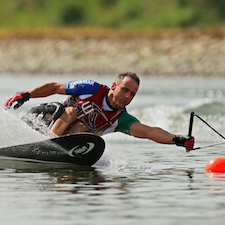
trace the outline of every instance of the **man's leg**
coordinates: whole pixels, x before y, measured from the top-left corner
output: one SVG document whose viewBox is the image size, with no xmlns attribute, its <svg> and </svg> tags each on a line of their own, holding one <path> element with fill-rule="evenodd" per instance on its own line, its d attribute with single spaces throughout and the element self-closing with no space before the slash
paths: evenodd
<svg viewBox="0 0 225 225">
<path fill-rule="evenodd" d="M 57 102 L 52 102 L 48 103 L 45 103 L 36 105 L 31 108 L 21 119 L 22 121 L 26 123 L 30 126 L 37 131 L 50 137 L 52 132 L 49 133 L 48 129 L 52 128 L 51 127 L 58 118 L 62 115 L 65 110 L 64 111 L 64 107 L 61 103 Z M 54 137 L 54 134 L 51 136 Z"/>
<path fill-rule="evenodd" d="M 75 122 L 75 124 L 74 122 L 68 131 L 68 133 L 69 135 L 79 133 L 87 131 L 86 130 L 86 128 L 84 124 L 80 122 Z"/>
<path fill-rule="evenodd" d="M 75 122 L 77 115 L 77 110 L 75 108 L 71 107 L 65 107 L 65 111 L 63 113 L 60 117 L 60 118 L 56 120 L 56 121 L 51 128 L 51 131 L 56 135 L 61 136 L 69 126 Z"/>
</svg>

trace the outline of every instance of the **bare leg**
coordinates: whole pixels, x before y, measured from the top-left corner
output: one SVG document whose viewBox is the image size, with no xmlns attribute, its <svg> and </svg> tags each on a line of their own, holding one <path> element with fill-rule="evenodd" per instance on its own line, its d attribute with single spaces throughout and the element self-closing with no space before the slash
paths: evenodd
<svg viewBox="0 0 225 225">
<path fill-rule="evenodd" d="M 58 118 L 52 127 L 51 126 L 51 131 L 55 134 L 59 136 L 61 136 L 69 126 L 75 122 L 77 116 L 77 112 L 75 108 L 71 107 L 66 107 L 64 113 L 60 116 L 59 120 Z"/>
<path fill-rule="evenodd" d="M 81 132 L 85 132 L 86 130 L 86 128 L 84 124 L 80 122 L 75 122 L 75 124 L 74 122 L 68 132 L 68 134 L 71 134 L 69 135 L 79 133 Z"/>
</svg>

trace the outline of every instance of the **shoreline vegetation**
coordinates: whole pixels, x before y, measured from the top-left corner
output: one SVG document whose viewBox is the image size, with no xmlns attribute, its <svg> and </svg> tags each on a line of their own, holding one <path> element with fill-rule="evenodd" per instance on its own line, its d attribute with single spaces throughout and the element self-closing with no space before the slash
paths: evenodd
<svg viewBox="0 0 225 225">
<path fill-rule="evenodd" d="M 30 29 L 2 28 L 0 31 L 0 73 L 5 74 L 9 73 L 22 74 L 83 74 L 106 75 L 117 74 L 126 71 L 131 71 L 135 72 L 139 75 L 146 75 L 153 76 L 157 75 L 172 76 L 211 76 L 224 77 L 225 73 L 225 27 L 207 28 L 185 28 L 131 29 L 92 28 L 84 27 L 68 28 L 63 28 L 48 28 Z"/>
<path fill-rule="evenodd" d="M 70 39 L 74 39 L 75 37 L 88 38 L 96 38 L 101 39 L 110 38 L 123 38 L 127 39 L 140 38 L 145 38 L 158 39 L 164 37 L 169 37 L 171 38 L 179 35 L 180 36 L 188 38 L 195 38 L 204 35 L 210 38 L 225 38 L 225 27 L 201 27 L 203 28 L 193 27 L 181 28 L 177 27 L 169 28 L 148 28 L 136 29 L 114 28 L 88 27 L 45 27 L 41 28 L 0 28 L 0 40 L 6 39 L 19 38 L 30 39 L 28 38 L 37 39 L 49 38 Z"/>
</svg>

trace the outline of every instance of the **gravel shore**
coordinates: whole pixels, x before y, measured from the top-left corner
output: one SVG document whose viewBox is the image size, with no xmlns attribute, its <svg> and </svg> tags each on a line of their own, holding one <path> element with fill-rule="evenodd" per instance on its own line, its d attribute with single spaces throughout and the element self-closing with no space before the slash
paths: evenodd
<svg viewBox="0 0 225 225">
<path fill-rule="evenodd" d="M 0 73 L 35 74 L 99 74 L 97 75 L 117 74 L 126 71 L 130 71 L 135 72 L 140 75 L 153 75 L 184 76 L 188 75 L 195 76 L 225 76 L 225 38 L 212 38 L 208 36 L 202 35 L 198 37 L 183 37 L 178 35 L 174 37 L 162 37 L 157 39 L 145 38 L 135 38 L 131 39 L 119 38 L 86 38 L 76 37 L 72 39 L 42 38 L 19 38 L 0 40 Z"/>
</svg>

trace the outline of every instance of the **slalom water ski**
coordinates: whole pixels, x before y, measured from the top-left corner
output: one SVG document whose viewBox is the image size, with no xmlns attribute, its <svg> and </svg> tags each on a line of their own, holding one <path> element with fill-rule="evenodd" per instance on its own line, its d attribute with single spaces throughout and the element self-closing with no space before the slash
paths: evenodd
<svg viewBox="0 0 225 225">
<path fill-rule="evenodd" d="M 104 140 L 100 137 L 96 135 L 87 133 L 79 133 L 79 134 L 64 136 L 37 142 L 0 148 L 0 158 L 5 158 L 13 160 L 19 160 L 36 162 L 49 163 L 67 163 L 80 165 L 91 166 L 99 160 L 103 153 L 105 148 L 105 144 Z"/>
</svg>

